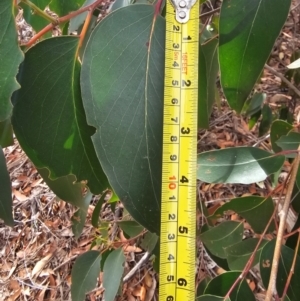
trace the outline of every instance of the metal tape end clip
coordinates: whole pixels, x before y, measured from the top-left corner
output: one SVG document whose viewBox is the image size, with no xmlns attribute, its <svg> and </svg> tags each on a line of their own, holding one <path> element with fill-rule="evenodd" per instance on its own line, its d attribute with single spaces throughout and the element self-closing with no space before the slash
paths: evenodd
<svg viewBox="0 0 300 301">
<path fill-rule="evenodd" d="M 188 22 L 190 15 L 190 11 L 192 7 L 196 2 L 198 0 L 170 0 L 172 4 L 176 11 L 176 20 L 180 23 L 184 23 Z"/>
</svg>

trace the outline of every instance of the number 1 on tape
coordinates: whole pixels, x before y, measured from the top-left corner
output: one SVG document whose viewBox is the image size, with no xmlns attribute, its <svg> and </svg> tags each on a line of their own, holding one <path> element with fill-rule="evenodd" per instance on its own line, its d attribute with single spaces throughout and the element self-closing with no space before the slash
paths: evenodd
<svg viewBox="0 0 300 301">
<path fill-rule="evenodd" d="M 166 27 L 165 71 L 163 141 L 162 192 L 161 221 L 160 250 L 160 278 L 159 301 L 195 301 L 195 264 L 196 220 L 196 180 L 197 158 L 197 132 L 198 80 L 199 23 L 199 1 L 193 0 L 167 0 Z"/>
</svg>

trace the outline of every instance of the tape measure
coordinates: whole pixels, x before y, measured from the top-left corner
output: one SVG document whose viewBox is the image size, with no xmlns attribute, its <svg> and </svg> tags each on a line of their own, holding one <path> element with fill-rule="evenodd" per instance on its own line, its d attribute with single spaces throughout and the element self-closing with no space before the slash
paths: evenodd
<svg viewBox="0 0 300 301">
<path fill-rule="evenodd" d="M 166 7 L 165 83 L 164 95 L 163 146 L 162 189 L 161 224 L 160 247 L 160 276 L 159 301 L 195 301 L 195 269 L 196 215 L 196 180 L 197 158 L 197 138 L 198 74 L 199 30 L 199 0 L 167 0 Z"/>
</svg>

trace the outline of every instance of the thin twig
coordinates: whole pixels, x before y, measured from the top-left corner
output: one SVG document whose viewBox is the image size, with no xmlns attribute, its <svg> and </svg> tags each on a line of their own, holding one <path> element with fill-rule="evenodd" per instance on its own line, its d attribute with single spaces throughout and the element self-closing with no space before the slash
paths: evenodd
<svg viewBox="0 0 300 301">
<path fill-rule="evenodd" d="M 273 68 L 266 64 L 265 63 L 265 68 L 278 77 L 291 89 L 300 97 L 300 90 L 295 86 L 281 74 L 278 72 Z"/>
<path fill-rule="evenodd" d="M 58 266 L 53 269 L 54 272 L 61 268 L 63 266 L 71 261 L 77 257 L 79 256 L 77 255 L 73 255 L 73 256 L 69 258 Z"/>
<path fill-rule="evenodd" d="M 151 254 L 147 251 L 140 260 L 127 275 L 123 278 L 123 282 L 127 282 L 131 277 L 133 277 L 137 270 L 141 267 L 143 263 L 147 261 L 150 255 Z"/>
<path fill-rule="evenodd" d="M 221 7 L 217 8 L 208 12 L 204 13 L 200 15 L 200 19 L 202 17 L 209 16 L 219 11 L 220 11 L 221 8 L 219 8 Z"/>
<path fill-rule="evenodd" d="M 268 288 L 266 294 L 265 301 L 271 301 L 274 292 L 276 287 L 276 281 L 278 269 L 278 263 L 280 259 L 281 247 L 283 239 L 286 221 L 289 208 L 292 194 L 294 186 L 299 165 L 300 161 L 300 156 L 298 153 L 294 161 L 287 189 L 286 197 L 281 211 L 279 214 L 280 220 L 279 226 L 277 234 L 276 242 L 272 264 L 269 283 Z M 298 151 L 300 150 L 299 146 Z"/>
</svg>

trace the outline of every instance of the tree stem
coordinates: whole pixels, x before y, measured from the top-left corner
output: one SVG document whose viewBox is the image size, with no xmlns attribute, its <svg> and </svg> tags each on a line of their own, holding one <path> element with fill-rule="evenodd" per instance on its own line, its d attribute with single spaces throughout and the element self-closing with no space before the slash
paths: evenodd
<svg viewBox="0 0 300 301">
<path fill-rule="evenodd" d="M 284 233 L 287 215 L 290 204 L 292 193 L 295 182 L 298 169 L 300 161 L 300 157 L 299 152 L 294 160 L 290 178 L 288 184 L 287 191 L 283 206 L 279 214 L 280 220 L 279 226 L 274 253 L 268 288 L 266 294 L 265 301 L 271 301 L 276 288 L 276 283 L 278 268 L 278 263 L 280 259 L 281 246 L 282 244 Z M 298 151 L 300 150 L 299 146 Z"/>
</svg>

